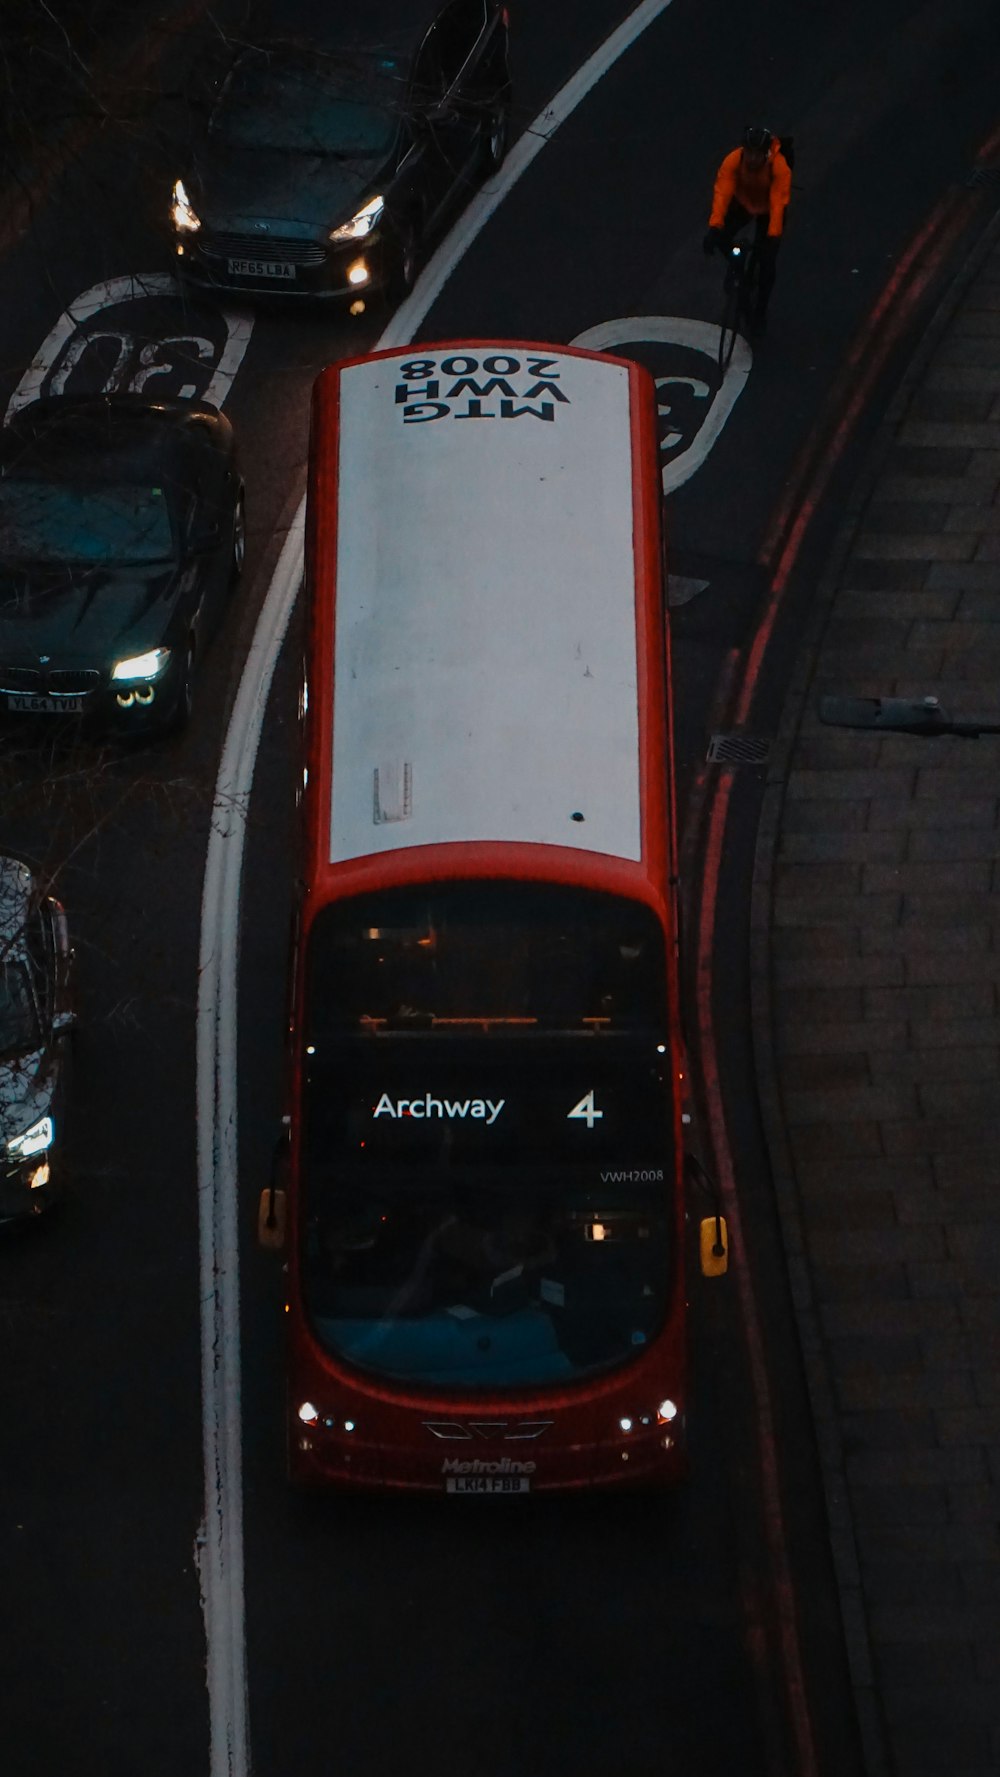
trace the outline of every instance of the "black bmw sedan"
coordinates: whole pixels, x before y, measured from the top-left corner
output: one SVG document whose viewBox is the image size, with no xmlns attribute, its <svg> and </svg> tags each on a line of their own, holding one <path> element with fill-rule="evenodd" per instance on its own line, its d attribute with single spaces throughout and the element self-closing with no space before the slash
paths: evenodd
<svg viewBox="0 0 1000 1777">
<path fill-rule="evenodd" d="M 173 188 L 171 211 L 178 274 L 199 287 L 291 297 L 351 297 L 361 302 L 375 289 L 403 294 L 414 280 L 423 242 L 501 161 L 506 148 L 510 92 L 507 8 L 497 0 L 450 0 L 423 29 L 398 26 L 400 7 L 391 0 L 365 0 L 361 7 L 311 8 L 308 35 L 294 34 L 294 12 L 284 37 L 244 49 L 221 84 L 187 166 Z"/>
<path fill-rule="evenodd" d="M 38 1215 L 59 1198 L 64 1141 L 64 1112 L 67 1095 L 67 1046 L 75 1015 L 72 1004 L 72 956 L 65 913 L 60 903 L 44 889 L 27 864 L 14 857 L 0 855 L 0 1224 Z"/>
<path fill-rule="evenodd" d="M 181 728 L 190 717 L 197 666 L 243 565 L 245 538 L 243 491 L 235 460 L 232 427 L 215 408 L 205 403 L 118 395 L 44 398 L 24 407 L 0 432 L 0 711 L 9 721 L 30 714 L 79 718 L 84 725 L 128 737 Z"/>
</svg>

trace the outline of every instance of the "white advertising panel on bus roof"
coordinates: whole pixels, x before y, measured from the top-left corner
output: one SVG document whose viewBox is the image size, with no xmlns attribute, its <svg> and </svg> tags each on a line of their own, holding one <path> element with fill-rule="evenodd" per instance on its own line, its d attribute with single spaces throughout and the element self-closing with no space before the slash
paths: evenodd
<svg viewBox="0 0 1000 1777">
<path fill-rule="evenodd" d="M 527 842 L 576 847 L 634 861 L 640 857 L 635 564 L 628 371 L 608 361 L 522 348 L 480 346 L 472 348 L 412 348 L 404 355 L 350 365 L 341 373 L 331 861 L 437 842 Z"/>
</svg>

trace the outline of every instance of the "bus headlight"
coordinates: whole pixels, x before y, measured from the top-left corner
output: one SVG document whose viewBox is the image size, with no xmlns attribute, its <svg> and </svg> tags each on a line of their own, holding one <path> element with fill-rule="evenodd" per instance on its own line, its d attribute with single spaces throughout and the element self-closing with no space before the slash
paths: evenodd
<svg viewBox="0 0 1000 1777">
<path fill-rule="evenodd" d="M 630 1414 L 624 1414 L 617 1420 L 617 1428 L 620 1434 L 627 1436 L 633 1432 L 641 1436 L 670 1425 L 678 1417 L 679 1409 L 671 1399 L 667 1398 L 660 1401 L 655 1410 L 651 1408 Z"/>
<path fill-rule="evenodd" d="M 331 231 L 329 239 L 334 242 L 354 241 L 366 237 L 378 223 L 384 211 L 385 199 L 381 194 L 370 200 L 348 221 Z"/>
<path fill-rule="evenodd" d="M 18 1137 L 7 1139 L 6 1148 L 8 1157 L 17 1160 L 23 1160 L 46 1151 L 52 1144 L 55 1132 L 53 1119 L 49 1116 L 44 1116 L 32 1125 Z"/>
<path fill-rule="evenodd" d="M 174 183 L 170 215 L 175 227 L 180 231 L 193 233 L 200 229 L 201 221 L 191 204 L 183 182 L 179 179 Z"/>
<path fill-rule="evenodd" d="M 114 665 L 111 675 L 112 681 L 149 681 L 158 677 L 167 666 L 170 656 L 170 648 L 154 648 L 139 655 L 120 660 Z"/>
<path fill-rule="evenodd" d="M 317 1407 L 307 1400 L 299 1406 L 297 1412 L 300 1421 L 304 1424 L 313 1426 L 319 1423 L 319 1413 Z"/>
</svg>

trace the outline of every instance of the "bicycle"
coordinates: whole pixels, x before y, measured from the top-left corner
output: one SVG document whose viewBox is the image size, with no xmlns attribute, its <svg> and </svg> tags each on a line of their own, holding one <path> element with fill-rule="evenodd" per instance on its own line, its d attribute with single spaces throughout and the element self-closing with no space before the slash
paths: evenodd
<svg viewBox="0 0 1000 1777">
<path fill-rule="evenodd" d="M 724 246 L 720 244 L 719 251 L 723 252 L 727 263 L 723 286 L 723 302 L 719 333 L 718 360 L 720 372 L 724 375 L 732 359 L 741 322 L 748 320 L 756 302 L 759 279 L 759 243 L 756 233 L 750 240 L 735 238 Z"/>
</svg>

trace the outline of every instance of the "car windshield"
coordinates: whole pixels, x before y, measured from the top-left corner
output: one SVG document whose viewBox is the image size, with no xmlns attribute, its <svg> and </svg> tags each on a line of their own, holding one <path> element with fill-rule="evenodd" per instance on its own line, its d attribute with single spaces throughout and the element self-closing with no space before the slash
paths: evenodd
<svg viewBox="0 0 1000 1777">
<path fill-rule="evenodd" d="M 255 57 L 239 64 L 230 76 L 212 118 L 211 133 L 229 145 L 351 158 L 386 154 L 395 132 L 395 116 L 383 96 L 368 98 L 365 93 L 365 74 L 355 76 L 349 91 L 344 74 L 306 62 L 283 63 Z"/>
<path fill-rule="evenodd" d="M 28 1051 L 38 1046 L 40 1040 L 37 1012 L 32 992 L 27 968 L 19 959 L 0 960 L 0 1056 L 9 1056 Z"/>
<path fill-rule="evenodd" d="M 594 1373 L 635 1358 L 656 1335 L 667 1312 L 673 1261 L 674 1137 L 662 930 L 648 908 L 581 891 L 495 883 L 403 891 L 329 909 L 313 926 L 307 950 L 307 1003 L 301 1122 L 302 1266 L 307 1309 L 317 1336 L 330 1351 L 361 1367 L 416 1384 L 461 1388 L 532 1385 Z"/>
<path fill-rule="evenodd" d="M 0 559 L 41 562 L 144 564 L 168 560 L 174 552 L 170 514 L 162 488 L 136 485 L 87 485 L 0 477 Z"/>
</svg>

